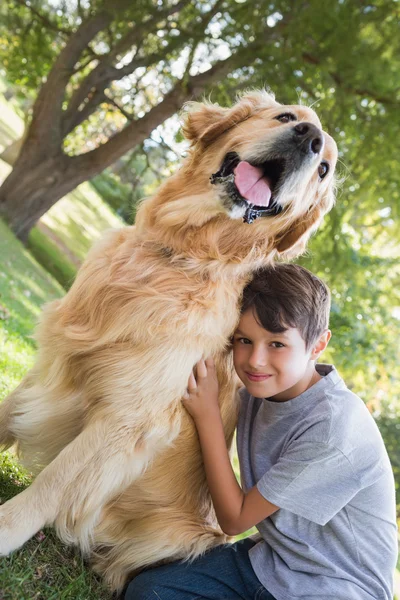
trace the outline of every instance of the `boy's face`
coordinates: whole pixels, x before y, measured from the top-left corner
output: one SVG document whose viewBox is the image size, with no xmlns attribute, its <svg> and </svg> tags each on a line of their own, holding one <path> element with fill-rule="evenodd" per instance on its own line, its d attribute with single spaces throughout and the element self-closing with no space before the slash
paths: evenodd
<svg viewBox="0 0 400 600">
<path fill-rule="evenodd" d="M 285 332 L 276 334 L 268 331 L 258 324 L 251 308 L 242 315 L 233 339 L 233 355 L 236 372 L 250 394 L 256 397 L 269 398 L 278 401 L 286 401 L 294 398 L 303 392 L 316 382 L 320 378 L 315 370 L 314 361 L 325 348 L 330 338 L 330 332 L 326 331 L 316 343 L 308 350 L 298 328 L 289 328 Z"/>
</svg>

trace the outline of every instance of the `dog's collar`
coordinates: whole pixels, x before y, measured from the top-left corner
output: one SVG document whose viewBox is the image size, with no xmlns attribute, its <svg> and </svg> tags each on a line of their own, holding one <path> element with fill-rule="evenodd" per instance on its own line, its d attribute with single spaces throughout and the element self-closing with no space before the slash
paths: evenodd
<svg viewBox="0 0 400 600">
<path fill-rule="evenodd" d="M 273 214 L 275 215 L 280 213 L 282 211 L 282 207 L 278 206 L 267 208 L 262 208 L 258 207 L 256 208 L 250 204 L 247 209 L 243 217 L 243 222 L 249 224 L 253 223 L 257 218 L 269 216 Z"/>
</svg>

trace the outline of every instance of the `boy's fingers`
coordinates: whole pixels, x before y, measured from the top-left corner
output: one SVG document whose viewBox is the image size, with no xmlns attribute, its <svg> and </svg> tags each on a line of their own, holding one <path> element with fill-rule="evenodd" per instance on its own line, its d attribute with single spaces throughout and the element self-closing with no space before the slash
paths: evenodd
<svg viewBox="0 0 400 600">
<path fill-rule="evenodd" d="M 208 370 L 209 367 L 211 369 L 215 367 L 214 362 L 212 358 L 213 357 L 207 357 L 205 360 L 205 364 Z"/>
<path fill-rule="evenodd" d="M 197 374 L 198 378 L 203 378 L 207 377 L 207 369 L 205 361 L 202 358 L 197 364 Z"/>
<path fill-rule="evenodd" d="M 189 377 L 188 384 L 188 391 L 189 391 L 197 389 L 197 383 L 194 375 L 193 372 L 192 372 Z"/>
</svg>

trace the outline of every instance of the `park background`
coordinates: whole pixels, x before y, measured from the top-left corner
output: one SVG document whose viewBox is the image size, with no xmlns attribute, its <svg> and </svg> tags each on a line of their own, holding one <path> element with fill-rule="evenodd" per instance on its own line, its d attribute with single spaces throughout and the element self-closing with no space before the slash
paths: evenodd
<svg viewBox="0 0 400 600">
<path fill-rule="evenodd" d="M 153 193 L 161 181 L 178 167 L 187 147 L 179 131 L 179 110 L 184 102 L 205 97 L 225 105 L 231 104 L 237 94 L 249 88 L 270 87 L 281 103 L 313 105 L 326 129 L 339 145 L 338 192 L 336 205 L 299 262 L 322 277 L 332 289 L 332 340 L 323 360 L 335 363 L 350 388 L 363 398 L 380 428 L 392 462 L 398 492 L 400 484 L 400 264 L 400 186 L 400 3 L 396 0 L 303 0 L 298 1 L 230 0 L 6 0 L 0 4 L 0 400 L 15 387 L 33 363 L 36 348 L 31 335 L 43 304 L 65 293 L 88 250 L 104 229 L 134 222 L 136 201 Z M 50 531 L 40 532 L 23 550 L 0 562 L 0 596 L 1 600 L 62 599 L 104 599 L 111 598 L 77 553 L 59 544 Z M 0 497 L 2 501 L 20 491 L 30 479 L 8 453 L 0 456 Z"/>
</svg>

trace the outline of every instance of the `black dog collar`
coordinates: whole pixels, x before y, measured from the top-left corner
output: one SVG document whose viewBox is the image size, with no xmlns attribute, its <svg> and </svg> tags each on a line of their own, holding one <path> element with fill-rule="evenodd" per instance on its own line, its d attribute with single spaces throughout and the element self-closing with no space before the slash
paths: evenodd
<svg viewBox="0 0 400 600">
<path fill-rule="evenodd" d="M 282 207 L 275 204 L 270 207 L 266 208 L 257 207 L 257 208 L 250 204 L 245 213 L 243 218 L 243 222 L 249 224 L 253 223 L 256 219 L 260 217 L 264 217 L 274 215 L 274 216 L 278 214 L 282 211 Z"/>
</svg>

